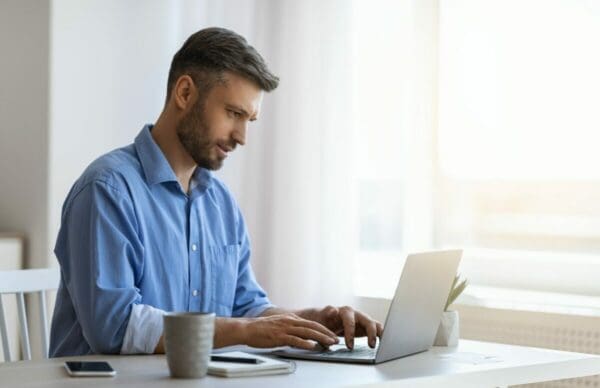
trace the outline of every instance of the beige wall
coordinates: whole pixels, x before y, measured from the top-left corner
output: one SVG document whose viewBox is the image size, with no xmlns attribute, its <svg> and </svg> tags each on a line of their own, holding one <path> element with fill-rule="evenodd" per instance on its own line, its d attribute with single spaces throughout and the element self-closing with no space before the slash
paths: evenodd
<svg viewBox="0 0 600 388">
<path fill-rule="evenodd" d="M 48 174 L 48 145 L 49 23 L 49 1 L 2 0 L 0 4 L 0 182 L 0 231 L 20 231 L 28 236 L 28 246 L 27 265 L 32 266 L 45 266 L 47 262 L 47 238 L 46 222 L 48 209 L 47 200 Z"/>
</svg>

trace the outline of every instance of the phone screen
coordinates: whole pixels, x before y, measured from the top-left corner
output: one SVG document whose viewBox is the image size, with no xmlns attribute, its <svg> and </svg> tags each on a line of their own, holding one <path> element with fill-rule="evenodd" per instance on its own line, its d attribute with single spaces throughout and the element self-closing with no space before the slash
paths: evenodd
<svg viewBox="0 0 600 388">
<path fill-rule="evenodd" d="M 81 362 L 77 362 L 67 361 L 66 364 L 67 367 L 70 371 L 75 373 L 80 372 L 87 372 L 106 373 L 110 373 L 114 372 L 113 368 L 106 362 L 102 361 Z"/>
</svg>

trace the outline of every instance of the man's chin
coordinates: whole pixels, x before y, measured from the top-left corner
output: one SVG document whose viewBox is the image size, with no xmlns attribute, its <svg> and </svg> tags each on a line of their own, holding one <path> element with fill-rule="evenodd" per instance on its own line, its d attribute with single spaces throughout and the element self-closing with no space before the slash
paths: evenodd
<svg viewBox="0 0 600 388">
<path fill-rule="evenodd" d="M 200 161 L 196 161 L 196 164 L 200 167 L 208 170 L 215 171 L 220 169 L 223 165 L 223 160 L 202 160 Z"/>
</svg>

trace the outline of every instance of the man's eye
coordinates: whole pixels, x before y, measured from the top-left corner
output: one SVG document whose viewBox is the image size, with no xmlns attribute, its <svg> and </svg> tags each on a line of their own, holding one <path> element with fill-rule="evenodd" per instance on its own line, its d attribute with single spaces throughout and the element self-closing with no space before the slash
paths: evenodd
<svg viewBox="0 0 600 388">
<path fill-rule="evenodd" d="M 234 117 L 234 118 L 238 119 L 242 117 L 242 114 L 238 112 L 229 110 L 228 113 L 230 117 Z"/>
</svg>

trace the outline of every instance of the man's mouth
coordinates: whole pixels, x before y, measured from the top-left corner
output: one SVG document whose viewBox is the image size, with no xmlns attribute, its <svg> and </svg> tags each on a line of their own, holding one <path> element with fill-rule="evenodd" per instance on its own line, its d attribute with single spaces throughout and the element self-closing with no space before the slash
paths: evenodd
<svg viewBox="0 0 600 388">
<path fill-rule="evenodd" d="M 233 150 L 233 147 L 229 147 L 224 145 L 218 144 L 217 143 L 217 148 L 219 152 L 220 157 L 224 158 L 228 156 L 226 155 Z"/>
</svg>

